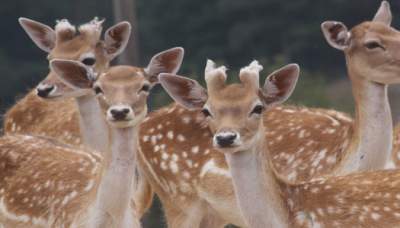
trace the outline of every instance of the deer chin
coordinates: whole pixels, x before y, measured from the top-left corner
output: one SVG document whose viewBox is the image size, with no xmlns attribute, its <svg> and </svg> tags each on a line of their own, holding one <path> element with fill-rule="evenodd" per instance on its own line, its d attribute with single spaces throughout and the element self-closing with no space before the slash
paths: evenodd
<svg viewBox="0 0 400 228">
<path fill-rule="evenodd" d="M 218 145 L 214 145 L 214 148 L 220 152 L 226 154 L 230 154 L 239 153 L 239 152 L 247 150 L 250 147 L 243 144 L 232 144 L 234 145 L 222 147 Z"/>
</svg>

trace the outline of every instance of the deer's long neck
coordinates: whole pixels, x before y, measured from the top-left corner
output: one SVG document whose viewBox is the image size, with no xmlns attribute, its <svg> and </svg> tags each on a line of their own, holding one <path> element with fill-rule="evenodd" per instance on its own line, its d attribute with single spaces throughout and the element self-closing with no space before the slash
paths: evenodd
<svg viewBox="0 0 400 228">
<path fill-rule="evenodd" d="M 98 189 L 96 202 L 94 209 L 94 214 L 92 224 L 96 224 L 92 227 L 138 227 L 136 220 L 129 209 L 129 204 L 131 195 L 134 188 L 134 179 L 136 164 L 137 143 L 138 131 L 138 127 L 132 128 L 123 128 L 119 129 L 111 128 L 110 132 L 111 136 L 111 158 L 110 162 L 105 169 Z"/>
<path fill-rule="evenodd" d="M 261 133 L 258 141 L 255 146 L 248 151 L 244 151 L 233 154 L 225 154 L 226 159 L 232 176 L 235 193 L 242 214 L 247 222 L 249 227 L 254 228 L 274 227 L 279 228 L 288 227 L 288 213 L 285 209 L 284 205 L 278 184 L 269 163 L 264 164 L 267 159 L 263 158 L 263 154 L 265 153 L 264 138 Z"/>
<path fill-rule="evenodd" d="M 86 96 L 76 98 L 77 106 L 78 104 L 79 115 L 80 129 L 84 144 L 97 151 L 103 155 L 108 151 L 109 140 L 108 127 L 105 121 L 99 104 L 96 98 L 90 94 Z"/>
<path fill-rule="evenodd" d="M 359 80 L 361 75 L 355 75 L 350 68 L 349 72 L 351 78 L 358 78 L 358 80 L 353 80 L 353 94 L 356 106 L 355 115 L 354 132 L 351 140 L 350 149 L 352 152 L 346 160 L 341 173 L 347 173 L 358 170 L 374 170 L 384 168 L 385 164 L 389 160 L 392 144 L 392 118 L 387 93 L 387 85 L 382 84 L 369 81 L 365 79 Z"/>
</svg>

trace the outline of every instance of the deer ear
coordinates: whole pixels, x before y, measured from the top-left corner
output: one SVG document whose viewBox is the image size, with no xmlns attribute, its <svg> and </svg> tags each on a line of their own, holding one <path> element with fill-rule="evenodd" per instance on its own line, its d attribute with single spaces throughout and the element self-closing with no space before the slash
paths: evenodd
<svg viewBox="0 0 400 228">
<path fill-rule="evenodd" d="M 184 77 L 166 73 L 161 73 L 159 76 L 159 81 L 168 94 L 178 103 L 183 106 L 189 109 L 199 109 L 203 107 L 207 100 L 208 96 L 206 91 L 197 81 Z"/>
<path fill-rule="evenodd" d="M 382 1 L 382 2 L 379 9 L 378 10 L 373 19 L 374 22 L 379 22 L 384 24 L 390 26 L 392 21 L 392 15 L 390 7 L 390 4 L 386 1 Z"/>
<path fill-rule="evenodd" d="M 351 35 L 347 28 L 343 23 L 334 21 L 327 21 L 323 23 L 322 22 L 321 28 L 324 35 L 328 43 L 333 47 L 340 50 L 344 50 L 348 48 L 350 46 L 351 36 Z"/>
<path fill-rule="evenodd" d="M 54 48 L 56 40 L 56 35 L 54 30 L 48 26 L 30 19 L 24 18 L 20 17 L 22 18 L 19 18 L 19 22 L 22 27 L 35 44 L 41 49 L 46 52 L 49 52 Z"/>
<path fill-rule="evenodd" d="M 113 59 L 124 51 L 128 43 L 131 33 L 131 26 L 129 22 L 121 22 L 117 24 L 108 29 L 105 33 L 105 38 L 104 38 L 106 53 L 109 59 L 111 60 Z"/>
<path fill-rule="evenodd" d="M 263 87 L 260 92 L 260 96 L 264 103 L 267 105 L 279 104 L 282 103 L 288 99 L 292 93 L 296 85 L 299 75 L 300 69 L 297 64 L 290 64 L 275 71 L 268 76 Z"/>
<path fill-rule="evenodd" d="M 88 69 L 81 63 L 77 61 L 55 59 L 50 62 L 50 67 L 52 71 L 54 71 L 61 81 L 70 87 L 74 89 L 91 89 L 93 80 L 91 80 L 92 76 Z"/>
<path fill-rule="evenodd" d="M 147 76 L 149 81 L 152 83 L 157 83 L 158 81 L 158 75 L 161 73 L 165 73 L 176 74 L 179 69 L 182 63 L 184 55 L 184 49 L 180 47 L 176 47 L 164 51 L 159 53 L 152 57 L 149 64 L 145 69 L 145 72 Z"/>
</svg>

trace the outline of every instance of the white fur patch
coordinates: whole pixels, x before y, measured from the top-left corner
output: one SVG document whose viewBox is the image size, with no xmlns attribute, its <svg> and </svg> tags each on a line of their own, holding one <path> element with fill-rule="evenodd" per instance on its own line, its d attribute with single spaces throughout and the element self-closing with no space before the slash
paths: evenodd
<svg viewBox="0 0 400 228">
<path fill-rule="evenodd" d="M 70 23 L 67 19 L 63 19 L 61 20 L 57 20 L 56 23 L 57 23 L 55 27 L 56 32 L 64 31 L 68 30 L 74 32 L 76 31 L 75 25 L 74 27 L 71 23 L 70 25 Z"/>
<path fill-rule="evenodd" d="M 48 226 L 48 223 L 43 219 L 35 217 L 30 217 L 29 215 L 25 215 L 21 214 L 21 215 L 14 214 L 10 212 L 9 211 L 6 206 L 3 198 L 1 198 L 0 201 L 0 214 L 6 218 L 11 220 L 23 223 L 26 223 L 31 222 L 32 224 L 41 226 L 46 227 Z"/>
<path fill-rule="evenodd" d="M 205 80 L 208 81 L 211 77 L 215 77 L 215 76 L 220 74 L 224 76 L 224 77 L 226 81 L 226 72 L 227 68 L 225 66 L 221 66 L 217 68 L 216 69 L 216 64 L 211 60 L 208 59 L 207 62 L 205 70 Z"/>
<path fill-rule="evenodd" d="M 205 164 L 203 166 L 200 173 L 200 177 L 203 178 L 207 173 L 211 173 L 228 177 L 229 177 L 230 179 L 231 175 L 229 171 L 229 170 L 224 169 L 217 166 L 216 165 L 213 159 L 211 159 Z"/>
<path fill-rule="evenodd" d="M 261 66 L 257 60 L 253 60 L 250 64 L 250 65 L 245 67 L 240 70 L 240 74 L 241 73 L 246 71 L 256 73 L 258 74 L 262 69 L 263 71 L 263 66 Z"/>
<path fill-rule="evenodd" d="M 104 18 L 103 20 L 99 20 L 96 16 L 93 20 L 88 23 L 84 24 L 80 26 L 79 27 L 79 31 L 82 32 L 101 32 L 102 30 L 102 25 L 104 21 Z"/>
</svg>

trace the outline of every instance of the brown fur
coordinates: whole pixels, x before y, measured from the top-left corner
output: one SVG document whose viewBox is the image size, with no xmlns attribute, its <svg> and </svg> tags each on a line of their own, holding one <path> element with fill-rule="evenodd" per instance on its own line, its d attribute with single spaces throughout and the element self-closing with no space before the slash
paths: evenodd
<svg viewBox="0 0 400 228">
<path fill-rule="evenodd" d="M 393 131 L 393 141 L 392 156 L 392 160 L 395 166 L 396 167 L 400 167 L 400 124 L 397 124 Z"/>
<path fill-rule="evenodd" d="M 33 222 L 42 221 L 46 227 L 60 227 L 63 223 L 67 227 L 72 225 L 72 221 L 83 215 L 87 212 L 87 208 L 83 206 L 94 198 L 101 168 L 101 160 L 96 154 L 87 152 L 50 139 L 30 136 L 16 135 L 9 134 L 0 138 L 1 175 L 0 176 L 0 201 L 4 204 L 0 206 L 9 213 L 18 216 L 20 220 L 8 216 L 2 212 L 0 218 L 1 223 L 7 227 L 43 227 L 43 224 Z"/>
<path fill-rule="evenodd" d="M 36 94 L 36 90 L 34 89 L 7 111 L 4 118 L 4 132 L 7 134 L 28 134 L 55 138 L 61 142 L 71 145 L 83 147 L 83 142 L 79 128 L 79 114 L 74 99 L 70 98 L 56 99 L 59 97 L 45 99 L 39 98 Z M 48 56 L 48 60 L 57 59 L 80 60 L 82 54 L 92 52 L 97 61 L 93 67 L 94 71 L 99 74 L 108 68 L 110 57 L 105 55 L 105 43 L 100 38 L 102 29 L 101 24 L 103 22 L 95 20 L 92 21 L 79 27 L 80 34 L 69 31 L 64 34 L 57 25 L 55 29 L 56 36 L 63 36 L 62 39 L 58 39 Z M 148 208 L 152 201 L 152 192 L 150 187 L 146 184 L 141 191 L 146 192 L 145 197 L 143 202 L 137 201 L 139 212 L 144 213 Z M 50 71 L 46 78 L 43 82 L 55 85 L 61 90 L 66 93 L 73 91 L 58 79 L 54 72 Z M 114 50 L 108 50 L 111 54 L 118 49 L 114 48 Z M 114 37 L 119 34 L 113 33 Z M 120 42 L 123 37 L 119 37 Z M 62 98 L 62 93 L 58 96 Z"/>
</svg>

